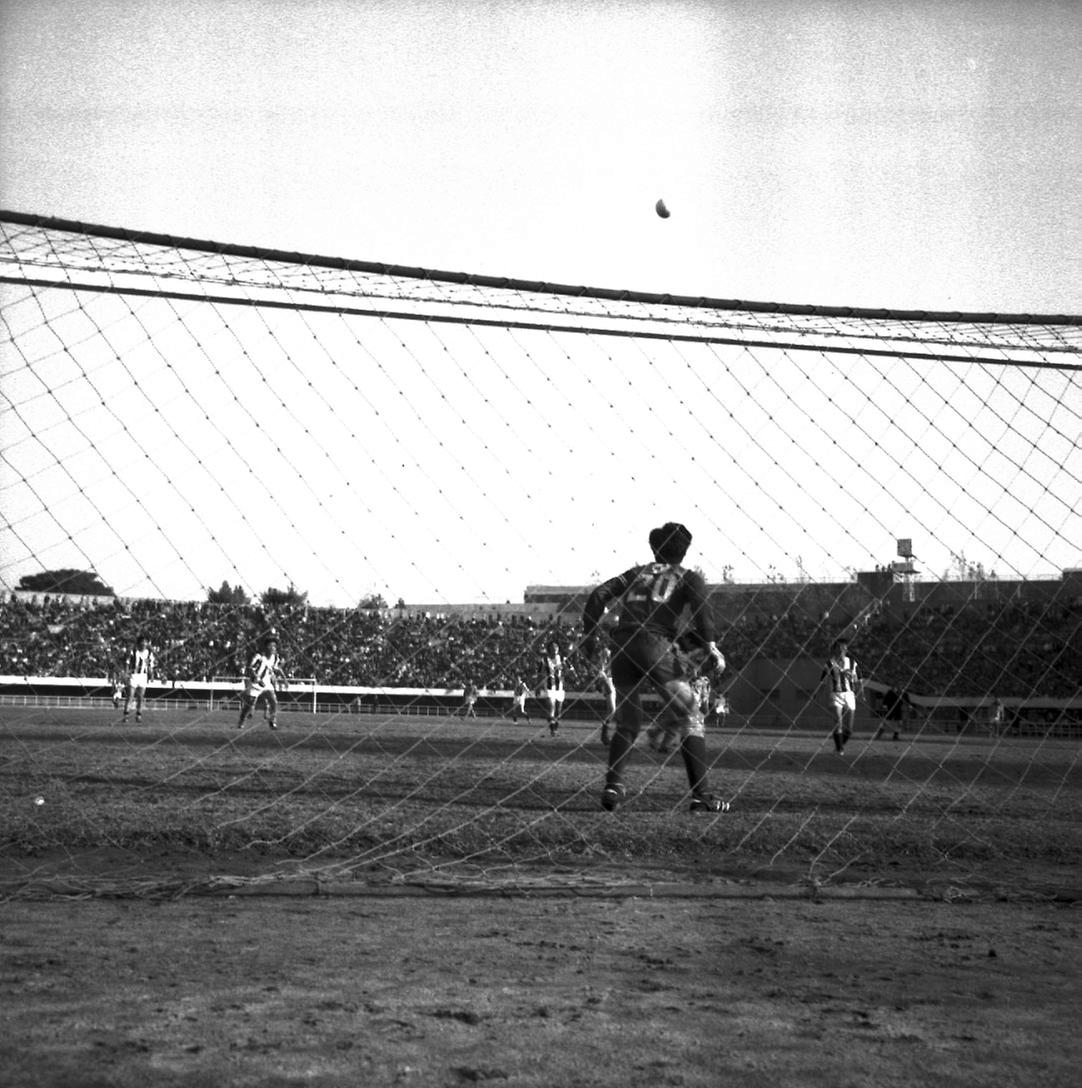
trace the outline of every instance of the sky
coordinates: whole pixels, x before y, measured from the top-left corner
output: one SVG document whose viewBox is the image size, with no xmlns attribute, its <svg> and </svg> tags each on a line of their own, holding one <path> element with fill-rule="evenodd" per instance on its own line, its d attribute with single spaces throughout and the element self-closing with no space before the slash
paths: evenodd
<svg viewBox="0 0 1082 1088">
<path fill-rule="evenodd" d="M 1082 174 L 1082 5 L 1039 0 L 651 3 L 376 3 L 8 0 L 0 5 L 0 205 L 11 210 L 181 236 L 427 268 L 719 298 L 910 309 L 1080 314 L 1078 181 Z M 6 586 L 38 567 L 92 566 L 122 593 L 191 597 L 226 578 L 256 591 L 294 581 L 318 603 L 348 603 L 371 591 L 410 601 L 520 600 L 525 584 L 590 582 L 640 558 L 647 528 L 672 516 L 695 524 L 698 562 L 709 577 L 759 581 L 775 572 L 831 580 L 893 557 L 895 538 L 912 535 L 932 577 L 962 554 L 1012 577 L 1079 565 L 1079 385 L 1067 375 L 849 361 L 792 354 L 631 343 L 350 321 L 182 314 L 163 304 L 99 300 L 78 308 L 47 298 L 54 329 L 3 345 L 0 576 Z M 33 329 L 32 305 L 21 297 L 5 306 L 10 328 Z"/>
<path fill-rule="evenodd" d="M 192 237 L 404 264 L 609 287 L 797 303 L 1045 313 L 1077 312 L 1082 228 L 1073 197 L 1082 173 L 1082 6 L 1071 0 L 836 0 L 490 2 L 250 0 L 5 0 L 1 8 L 0 183 L 5 208 Z M 660 196 L 674 213 L 664 222 L 651 212 Z"/>
</svg>

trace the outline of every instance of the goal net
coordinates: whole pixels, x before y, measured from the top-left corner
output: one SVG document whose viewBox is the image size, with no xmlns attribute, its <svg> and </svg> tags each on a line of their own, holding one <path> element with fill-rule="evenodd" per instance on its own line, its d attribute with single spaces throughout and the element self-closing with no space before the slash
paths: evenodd
<svg viewBox="0 0 1082 1088">
<path fill-rule="evenodd" d="M 632 880 L 759 875 L 822 887 L 845 881 L 1038 879 L 1078 865 L 1082 820 L 1082 336 L 1079 317 L 898 312 L 741 302 L 538 283 L 269 251 L 0 212 L 0 807 L 5 892 L 162 890 L 294 880 L 617 889 Z M 674 519 L 693 531 L 687 563 L 705 575 L 727 667 L 706 708 L 711 787 L 732 810 L 692 816 L 682 760 L 640 741 L 627 770 L 628 802 L 614 814 L 598 805 L 608 757 L 599 732 L 608 706 L 580 646 L 582 606 L 590 587 L 648 558 L 648 530 Z M 255 715 L 237 728 L 239 682 L 271 636 L 293 683 L 281 688 L 278 730 Z M 852 738 L 839 756 L 823 671 L 836 637 L 845 637 L 862 678 Z M 155 654 L 141 721 L 122 721 L 119 661 L 144 636 Z M 566 694 L 553 729 L 540 663 L 550 641 L 561 653 Z M 174 846 L 185 848 L 172 869 L 146 874 Z"/>
</svg>

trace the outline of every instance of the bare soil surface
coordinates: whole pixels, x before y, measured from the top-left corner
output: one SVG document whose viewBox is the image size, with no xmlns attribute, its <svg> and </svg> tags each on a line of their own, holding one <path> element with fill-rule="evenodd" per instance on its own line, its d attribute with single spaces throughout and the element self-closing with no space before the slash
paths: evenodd
<svg viewBox="0 0 1082 1088">
<path fill-rule="evenodd" d="M 187 896 L 176 900 L 92 899 L 11 900 L 0 904 L 0 1068 L 7 1086 L 452 1086 L 485 1083 L 513 1086 L 670 1085 L 858 1086 L 1076 1084 L 1082 1056 L 1081 914 L 1071 904 L 906 898 L 772 898 L 768 893 L 734 896 L 704 890 L 684 896 L 528 896 L 409 894 Z"/>
</svg>

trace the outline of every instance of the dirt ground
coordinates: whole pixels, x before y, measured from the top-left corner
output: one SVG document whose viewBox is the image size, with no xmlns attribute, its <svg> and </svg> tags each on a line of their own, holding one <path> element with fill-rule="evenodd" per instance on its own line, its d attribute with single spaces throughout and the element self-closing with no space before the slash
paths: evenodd
<svg viewBox="0 0 1082 1088">
<path fill-rule="evenodd" d="M 511 1086 L 670 1085 L 858 1086 L 1075 1084 L 1082 1057 L 1080 908 L 1047 902 L 935 901 L 915 897 L 822 899 L 707 894 L 661 897 L 406 895 L 191 895 L 175 900 L 47 899 L 0 902 L 0 1066 L 6 1086 L 450 1086 L 486 1083 Z"/>
</svg>

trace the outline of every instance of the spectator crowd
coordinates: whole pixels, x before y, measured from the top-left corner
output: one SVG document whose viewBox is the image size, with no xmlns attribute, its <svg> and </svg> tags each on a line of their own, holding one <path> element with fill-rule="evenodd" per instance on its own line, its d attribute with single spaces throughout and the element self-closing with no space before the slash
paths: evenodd
<svg viewBox="0 0 1082 1088">
<path fill-rule="evenodd" d="M 521 616 L 409 615 L 392 609 L 372 610 L 288 605 L 269 610 L 257 604 L 238 605 L 110 598 L 74 600 L 60 596 L 26 599 L 13 593 L 0 600 L 0 674 L 12 676 L 103 677 L 110 675 L 116 658 L 144 634 L 156 651 L 159 679 L 178 682 L 240 676 L 257 642 L 271 631 L 278 637 L 287 672 L 296 677 L 314 677 L 327 686 L 457 689 L 470 681 L 487 690 L 511 690 L 519 678 L 534 685 L 543 644 L 554 637 L 564 653 L 569 688 L 587 688 L 595 677 L 578 644 L 577 617 L 565 616 L 565 625 Z M 949 696 L 999 695 L 1069 697 L 1082 693 L 1082 606 L 1074 602 L 1045 607 L 1018 602 L 992 611 L 971 608 L 922 610 L 903 622 L 880 613 L 854 621 L 814 620 L 802 611 L 719 617 L 720 642 L 731 674 L 760 657 L 781 661 L 807 656 L 823 659 L 833 638 L 844 631 L 865 675 L 916 692 Z"/>
</svg>

